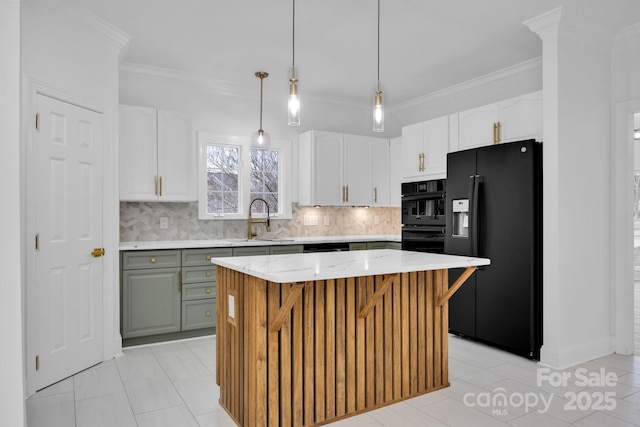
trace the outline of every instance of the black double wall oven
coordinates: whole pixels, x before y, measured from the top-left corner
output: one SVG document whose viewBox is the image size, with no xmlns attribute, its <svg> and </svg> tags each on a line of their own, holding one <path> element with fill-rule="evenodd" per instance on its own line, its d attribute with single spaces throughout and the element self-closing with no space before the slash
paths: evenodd
<svg viewBox="0 0 640 427">
<path fill-rule="evenodd" d="M 446 220 L 445 213 L 446 179 L 402 183 L 402 250 L 444 253 L 445 225 Z"/>
</svg>

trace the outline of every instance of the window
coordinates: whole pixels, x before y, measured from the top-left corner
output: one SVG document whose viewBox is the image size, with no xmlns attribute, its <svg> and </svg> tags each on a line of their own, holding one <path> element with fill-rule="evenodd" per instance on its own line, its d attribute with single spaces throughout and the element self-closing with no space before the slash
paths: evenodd
<svg viewBox="0 0 640 427">
<path fill-rule="evenodd" d="M 212 214 L 224 214 L 226 213 L 235 214 L 239 213 L 239 159 L 240 147 L 234 146 L 212 145 L 206 145 L 206 166 L 207 198 L 206 203 L 207 213 Z"/>
<path fill-rule="evenodd" d="M 199 219 L 239 219 L 247 217 L 247 209 L 251 200 L 258 198 L 266 200 L 269 205 L 269 215 L 285 218 L 291 218 L 291 205 L 289 201 L 290 183 L 286 180 L 290 167 L 289 163 L 290 141 L 272 141 L 269 148 L 257 148 L 237 137 L 226 137 L 213 135 L 205 132 L 198 132 L 198 139 L 200 156 L 199 165 Z M 266 215 L 267 209 L 265 203 L 253 203 L 252 214 L 257 216 Z"/>
</svg>

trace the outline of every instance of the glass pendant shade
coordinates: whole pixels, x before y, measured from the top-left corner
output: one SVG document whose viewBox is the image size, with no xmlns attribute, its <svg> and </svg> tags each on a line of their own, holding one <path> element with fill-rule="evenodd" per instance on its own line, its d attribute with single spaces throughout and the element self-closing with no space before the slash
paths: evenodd
<svg viewBox="0 0 640 427">
<path fill-rule="evenodd" d="M 373 132 L 384 132 L 384 108 L 382 98 L 382 93 L 378 85 L 374 96 L 373 117 Z"/>
<path fill-rule="evenodd" d="M 263 79 L 268 77 L 269 73 L 260 71 L 255 73 L 255 76 L 260 79 L 260 126 L 258 131 L 252 138 L 252 145 L 259 147 L 265 148 L 269 146 L 270 140 L 269 136 L 264 131 L 262 128 L 262 114 L 263 92 Z"/>
<path fill-rule="evenodd" d="M 300 100 L 297 89 L 297 80 L 294 74 L 294 70 L 292 67 L 292 76 L 290 80 L 290 90 L 288 102 L 288 126 L 300 126 Z"/>
</svg>

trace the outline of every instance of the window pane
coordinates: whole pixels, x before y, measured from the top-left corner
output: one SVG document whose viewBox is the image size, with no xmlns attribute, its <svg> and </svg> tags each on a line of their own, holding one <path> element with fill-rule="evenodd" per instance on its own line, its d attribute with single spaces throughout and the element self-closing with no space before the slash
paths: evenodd
<svg viewBox="0 0 640 427">
<path fill-rule="evenodd" d="M 238 213 L 238 165 L 239 151 L 237 147 L 233 147 L 218 145 L 209 145 L 206 147 L 207 159 L 207 209 L 208 213 Z"/>
<path fill-rule="evenodd" d="M 266 200 L 269 204 L 271 213 L 278 213 L 278 187 L 279 173 L 278 150 L 252 149 L 251 156 L 250 195 L 252 200 L 258 197 Z M 263 203 L 258 202 L 253 204 L 252 209 L 252 213 L 266 213 L 266 208 Z"/>
</svg>

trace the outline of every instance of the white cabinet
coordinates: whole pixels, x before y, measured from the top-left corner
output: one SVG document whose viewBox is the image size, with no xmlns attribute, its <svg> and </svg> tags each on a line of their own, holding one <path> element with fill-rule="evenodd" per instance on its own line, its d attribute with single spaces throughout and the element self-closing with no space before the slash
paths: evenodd
<svg viewBox="0 0 640 427">
<path fill-rule="evenodd" d="M 371 206 L 390 206 L 391 202 L 390 199 L 391 195 L 390 178 L 391 163 L 390 150 L 390 141 L 383 139 L 373 138 L 371 142 L 372 168 L 372 176 L 373 198 Z"/>
<path fill-rule="evenodd" d="M 516 97 L 464 111 L 458 114 L 458 143 L 454 150 L 461 150 L 504 142 L 509 142 L 526 139 L 539 139 L 542 132 L 542 92 L 536 92 Z"/>
<path fill-rule="evenodd" d="M 120 105 L 120 201 L 156 201 L 179 202 L 196 200 L 195 145 L 191 132 L 190 116 L 184 113 L 143 107 Z"/>
<path fill-rule="evenodd" d="M 402 152 L 403 180 L 432 179 L 444 177 L 446 173 L 446 156 L 449 149 L 449 115 L 408 126 L 402 128 Z"/>
<path fill-rule="evenodd" d="M 299 135 L 299 204 L 303 206 L 315 205 L 320 206 L 389 206 L 389 173 L 388 140 L 364 136 L 320 131 L 309 131 Z M 377 194 L 378 202 L 374 201 Z"/>
<path fill-rule="evenodd" d="M 402 155 L 402 137 L 397 137 L 389 140 L 389 206 L 397 207 L 401 207 L 401 185 L 403 172 Z"/>
<path fill-rule="evenodd" d="M 343 183 L 345 190 L 343 204 L 350 206 L 370 206 L 373 202 L 372 167 L 372 145 L 373 139 L 369 137 L 356 135 L 344 135 L 343 145 L 344 179 Z"/>
</svg>

